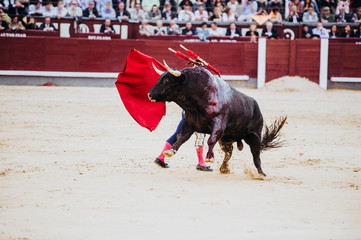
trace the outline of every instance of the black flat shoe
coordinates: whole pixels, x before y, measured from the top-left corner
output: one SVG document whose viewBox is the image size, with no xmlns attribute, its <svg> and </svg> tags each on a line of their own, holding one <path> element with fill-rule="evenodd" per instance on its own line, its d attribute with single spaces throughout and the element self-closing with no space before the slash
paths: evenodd
<svg viewBox="0 0 361 240">
<path fill-rule="evenodd" d="M 213 168 L 212 170 L 210 166 L 205 166 L 197 165 L 196 169 L 200 171 L 213 171 Z"/>
<path fill-rule="evenodd" d="M 156 158 L 156 160 L 154 162 L 161 167 L 165 168 L 169 168 L 169 165 L 166 163 L 162 161 L 158 158 Z"/>
</svg>

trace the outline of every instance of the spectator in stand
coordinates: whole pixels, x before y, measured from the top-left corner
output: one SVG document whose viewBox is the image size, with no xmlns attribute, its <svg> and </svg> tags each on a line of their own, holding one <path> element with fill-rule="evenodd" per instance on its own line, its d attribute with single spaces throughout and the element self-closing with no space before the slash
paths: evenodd
<svg viewBox="0 0 361 240">
<path fill-rule="evenodd" d="M 232 22 L 227 29 L 226 34 L 226 36 L 230 36 L 231 40 L 232 39 L 235 37 L 240 37 L 242 36 L 241 31 L 237 28 L 235 23 L 233 22 Z"/>
<path fill-rule="evenodd" d="M 236 19 L 234 12 L 233 14 L 230 8 L 228 6 L 224 11 L 222 15 L 222 21 L 225 22 L 235 21 Z"/>
<path fill-rule="evenodd" d="M 55 31 L 57 30 L 53 24 L 52 22 L 51 24 L 51 19 L 50 17 L 46 17 L 40 27 L 40 30 L 47 31 Z"/>
<path fill-rule="evenodd" d="M 208 12 L 209 16 L 213 11 L 214 5 L 214 1 L 212 0 L 203 0 L 203 3 L 204 1 L 206 8 L 205 6 L 205 10 Z"/>
<path fill-rule="evenodd" d="M 244 0 L 244 4 L 240 7 L 242 13 L 243 14 L 238 17 L 238 21 L 247 21 L 251 22 L 252 20 L 251 16 L 257 14 L 257 11 L 258 7 L 257 2 L 253 0 Z"/>
<path fill-rule="evenodd" d="M 23 30 L 25 29 L 21 21 L 19 21 L 19 16 L 14 16 L 12 19 L 12 21 L 9 26 L 9 28 L 15 31 Z"/>
<path fill-rule="evenodd" d="M 37 0 L 34 5 L 30 5 L 29 8 L 29 14 L 32 16 L 42 16 L 43 12 L 43 8 L 40 1 L 38 0 Z"/>
<path fill-rule="evenodd" d="M 356 36 L 353 30 L 352 29 L 350 24 L 347 24 L 345 27 L 345 31 L 341 33 L 340 32 L 340 37 L 347 38 L 351 38 L 356 37 Z"/>
<path fill-rule="evenodd" d="M 162 13 L 166 10 L 164 10 L 165 8 L 165 6 L 169 4 L 171 6 L 171 10 L 173 13 L 174 15 L 177 11 L 177 5 L 175 1 L 176 0 L 160 0 L 160 9 Z"/>
<path fill-rule="evenodd" d="M 196 0 L 196 1 L 193 5 L 192 11 L 195 13 L 199 8 L 200 7 L 202 6 L 204 10 L 205 8 L 205 3 L 202 2 L 202 0 Z"/>
<path fill-rule="evenodd" d="M 361 7 L 359 7 L 355 10 L 357 11 L 352 15 L 352 22 L 355 23 L 361 23 Z"/>
<path fill-rule="evenodd" d="M 84 11 L 88 8 L 89 4 L 89 1 L 94 1 L 92 0 L 78 0 L 78 2 L 79 6 L 82 10 L 84 14 Z"/>
<path fill-rule="evenodd" d="M 135 8 L 130 12 L 131 16 L 131 20 L 132 19 L 140 21 L 144 19 L 146 19 L 146 15 L 144 11 L 141 8 L 141 7 L 140 3 L 136 3 L 135 6 Z"/>
<path fill-rule="evenodd" d="M 24 5 L 25 9 L 25 14 L 28 15 L 29 14 L 28 10 L 29 11 L 28 7 L 29 9 L 30 0 L 20 0 L 20 3 Z M 1 0 L 0 1 L 1 3 Z"/>
<path fill-rule="evenodd" d="M 0 13 L 0 31 L 6 30 L 9 29 L 8 23 L 2 19 L 4 18 L 2 16 Z"/>
<path fill-rule="evenodd" d="M 67 15 L 67 11 L 64 7 L 63 5 L 63 1 L 61 0 L 59 0 L 57 4 L 57 7 L 53 8 L 53 16 L 59 19 L 65 17 Z"/>
<path fill-rule="evenodd" d="M 350 22 L 350 20 L 351 20 L 349 15 L 345 13 L 345 12 L 344 8 L 340 7 L 339 9 L 340 15 L 339 13 L 336 17 L 336 21 L 339 23 L 343 23 Z"/>
<path fill-rule="evenodd" d="M 149 19 L 154 20 L 160 20 L 162 16 L 158 6 L 157 5 L 153 5 L 151 10 L 148 14 Z"/>
<path fill-rule="evenodd" d="M 162 20 L 171 20 L 175 18 L 176 18 L 176 14 L 170 9 L 172 9 L 172 5 L 168 2 L 166 2 L 164 6 L 164 10 L 162 14 Z"/>
<path fill-rule="evenodd" d="M 329 36 L 328 31 L 324 28 L 322 23 L 320 22 L 318 22 L 317 25 L 317 27 L 312 29 L 312 34 L 315 35 L 319 36 L 321 38 L 329 38 Z"/>
<path fill-rule="evenodd" d="M 269 21 L 271 21 L 273 23 L 281 23 L 282 21 L 282 16 L 280 12 L 279 13 L 279 9 L 276 5 L 275 7 L 273 7 L 269 15 L 270 17 Z"/>
<path fill-rule="evenodd" d="M 126 20 L 130 18 L 130 13 L 125 9 L 125 5 L 124 2 L 119 2 L 118 6 L 118 10 L 116 11 L 116 15 L 119 21 Z"/>
<path fill-rule="evenodd" d="M 4 9 L 6 8 L 1 8 L 0 6 L 0 14 L 2 17 L 4 21 L 8 23 L 8 26 L 11 22 L 11 19 L 8 14 L 4 12 Z"/>
<path fill-rule="evenodd" d="M 30 17 L 30 18 L 28 22 L 25 26 L 26 29 L 34 30 L 38 29 L 36 22 L 34 17 Z"/>
<path fill-rule="evenodd" d="M 253 36 L 251 35 L 259 36 L 259 33 L 257 31 L 257 25 L 253 23 L 249 26 L 249 30 L 247 31 L 245 36 Z"/>
<path fill-rule="evenodd" d="M 326 6 L 327 7 L 322 8 L 321 21 L 323 23 L 331 22 L 335 22 L 335 15 L 330 12 L 330 8 Z"/>
<path fill-rule="evenodd" d="M 314 8 L 310 6 L 309 8 L 308 6 L 308 11 L 303 14 L 303 18 L 302 19 L 303 23 L 317 23 L 318 21 L 318 17 L 316 12 L 314 12 Z"/>
<path fill-rule="evenodd" d="M 270 0 L 269 3 L 269 7 L 272 8 L 276 6 L 279 8 L 283 7 L 282 6 L 282 1 L 280 0 Z"/>
<path fill-rule="evenodd" d="M 82 11 L 80 7 L 78 7 L 78 2 L 75 0 L 73 0 L 71 4 L 71 7 L 67 9 L 68 14 L 66 15 L 69 17 L 79 18 L 82 17 Z"/>
<path fill-rule="evenodd" d="M 217 37 L 224 36 L 224 35 L 223 31 L 219 28 L 218 27 L 216 22 L 212 22 L 211 25 L 211 30 L 210 28 L 209 33 L 210 37 Z"/>
<path fill-rule="evenodd" d="M 179 1 L 179 7 L 183 10 L 185 10 L 184 8 L 186 7 L 184 6 L 189 6 L 191 11 L 192 11 L 193 3 L 191 0 L 181 0 L 183 1 Z M 180 11 L 179 12 L 180 14 Z"/>
<path fill-rule="evenodd" d="M 203 6 L 199 6 L 198 10 L 196 10 L 194 16 L 195 14 L 195 20 L 198 21 L 208 21 L 208 12 L 204 10 L 204 7 Z"/>
<path fill-rule="evenodd" d="M 93 19 L 97 18 L 98 16 L 99 18 L 99 14 L 96 8 L 95 7 L 95 2 L 93 1 L 89 1 L 88 4 L 88 8 L 86 8 L 83 12 L 83 17 L 87 17 Z M 124 6 L 124 3 L 123 4 Z"/>
<path fill-rule="evenodd" d="M 184 9 L 180 11 L 179 10 L 178 21 L 194 21 L 195 17 L 192 11 L 191 12 L 191 7 L 188 5 L 184 5 Z"/>
<path fill-rule="evenodd" d="M 335 9 L 336 5 L 334 1 L 335 0 L 321 0 L 320 3 L 320 8 L 323 9 L 324 7 L 328 7 L 330 8 L 330 12 L 333 13 L 335 13 Z"/>
<path fill-rule="evenodd" d="M 360 23 L 356 32 L 355 37 L 361 38 L 361 25 Z"/>
<path fill-rule="evenodd" d="M 142 9 L 146 12 L 151 12 L 153 9 L 154 5 L 158 7 L 158 11 L 159 10 L 160 2 L 159 0 L 148 0 L 144 1 L 145 0 L 141 1 L 141 5 Z"/>
<path fill-rule="evenodd" d="M 221 7 L 217 6 L 215 6 L 213 10 L 213 13 L 209 18 L 210 21 L 222 21 L 222 12 Z"/>
<path fill-rule="evenodd" d="M 305 1 L 301 1 L 302 7 L 303 14 L 304 13 L 308 12 L 308 10 L 311 6 L 312 7 L 314 11 L 314 3 L 310 0 L 303 0 Z"/>
<path fill-rule="evenodd" d="M 269 15 L 266 10 L 262 7 L 261 7 L 259 8 L 258 8 L 256 16 L 257 15 L 268 16 Z"/>
<path fill-rule="evenodd" d="M 102 18 L 106 18 L 113 19 L 113 21 L 116 17 L 116 14 L 114 9 L 113 8 L 111 4 L 111 2 L 107 2 L 105 6 L 105 8 L 102 8 L 101 15 Z"/>
<path fill-rule="evenodd" d="M 232 13 L 236 15 L 236 14 L 238 10 L 239 5 L 238 1 L 234 0 L 230 0 L 227 4 L 227 8 L 230 8 L 231 12 Z"/>
<path fill-rule="evenodd" d="M 8 11 L 8 14 L 11 16 L 15 16 L 15 15 L 20 17 L 24 16 L 28 14 L 28 9 L 19 1 L 21 0 L 14 0 L 14 4 L 12 4 L 10 3 Z"/>
<path fill-rule="evenodd" d="M 340 14 L 340 8 L 343 8 L 344 9 L 346 14 L 349 14 L 350 12 L 350 4 L 348 0 L 339 0 L 337 5 L 335 14 L 337 15 Z"/>
<path fill-rule="evenodd" d="M 208 40 L 209 36 L 209 32 L 207 28 L 207 24 L 208 23 L 204 22 L 201 24 L 201 28 L 199 28 L 196 30 L 196 34 L 199 38 L 201 41 L 205 41 Z"/>
<path fill-rule="evenodd" d="M 334 23 L 331 27 L 331 29 L 329 33 L 329 38 L 335 38 L 339 37 L 339 35 L 337 31 L 337 25 L 335 24 Z"/>
<path fill-rule="evenodd" d="M 258 12 L 260 8 L 265 9 L 267 9 L 267 5 L 265 0 L 258 0 L 257 3 L 257 12 Z M 298 1 L 300 0 L 295 0 Z"/>
<path fill-rule="evenodd" d="M 70 8 L 73 0 L 63 0 L 64 2 L 64 6 L 66 9 Z"/>
<path fill-rule="evenodd" d="M 154 35 L 166 35 L 165 31 L 163 28 L 162 30 L 163 24 L 161 20 L 158 20 L 156 23 L 156 28 L 154 30 Z"/>
<path fill-rule="evenodd" d="M 294 4 L 294 6 L 292 6 L 287 20 L 290 22 L 297 23 L 299 23 L 301 20 L 300 16 L 297 10 L 297 8 Z"/>
<path fill-rule="evenodd" d="M 115 31 L 112 24 L 111 23 L 111 19 L 107 18 L 106 18 L 104 22 L 101 26 L 100 31 L 102 33 L 115 33 Z"/>
<path fill-rule="evenodd" d="M 219 7 L 221 11 L 224 11 L 226 7 L 226 6 L 223 0 L 215 0 L 214 4 L 212 5 L 215 7 Z"/>
<path fill-rule="evenodd" d="M 53 8 L 54 8 L 51 1 L 49 1 L 45 3 L 45 8 L 43 10 L 43 16 L 46 17 L 53 17 L 54 12 Z"/>
<path fill-rule="evenodd" d="M 131 13 L 131 11 L 133 11 L 138 3 L 140 4 L 142 2 L 139 0 L 126 0 L 126 4 L 125 4 L 128 11 Z"/>
<path fill-rule="evenodd" d="M 178 35 L 180 34 L 180 30 L 178 24 L 177 26 L 176 21 L 177 20 L 173 19 L 170 21 L 170 25 L 167 28 L 167 34 L 170 35 Z"/>
<path fill-rule="evenodd" d="M 312 35 L 312 31 L 311 28 L 310 30 L 308 26 L 304 24 L 302 27 L 302 38 L 311 39 Z"/>
<path fill-rule="evenodd" d="M 196 34 L 196 30 L 192 27 L 192 24 L 189 20 L 186 24 L 184 29 L 182 29 L 182 35 L 184 35 L 191 36 Z"/>
<path fill-rule="evenodd" d="M 149 23 L 147 19 L 143 19 L 140 26 L 139 27 L 139 31 L 140 35 L 149 37 L 149 36 L 153 34 L 153 32 L 150 26 L 149 27 Z"/>
<path fill-rule="evenodd" d="M 273 26 L 272 22 L 269 22 L 269 20 L 266 24 L 266 28 L 264 28 L 262 32 L 262 36 L 267 36 L 269 40 L 270 39 L 276 39 L 278 38 L 278 34 L 276 29 L 273 28 Z"/>
<path fill-rule="evenodd" d="M 293 11 L 296 12 L 299 16 L 302 11 L 302 5 L 299 0 L 293 0 L 290 4 L 289 8 L 289 12 Z M 294 8 L 292 7 L 296 7 Z M 293 8 L 293 10 L 291 9 Z"/>
</svg>

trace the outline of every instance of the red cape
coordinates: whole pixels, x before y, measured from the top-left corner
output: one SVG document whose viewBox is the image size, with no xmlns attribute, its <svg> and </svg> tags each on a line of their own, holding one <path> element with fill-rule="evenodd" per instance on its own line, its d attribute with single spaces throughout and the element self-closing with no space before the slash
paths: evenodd
<svg viewBox="0 0 361 240">
<path fill-rule="evenodd" d="M 127 58 L 125 66 L 122 72 L 118 75 L 118 79 L 115 83 L 120 96 L 123 102 L 125 107 L 129 113 L 135 120 L 138 124 L 152 131 L 157 127 L 160 121 L 165 114 L 166 110 L 165 102 L 158 102 L 154 103 L 149 100 L 148 93 L 158 80 L 159 76 L 152 67 L 152 61 L 159 70 L 166 71 L 165 65 L 164 66 L 154 59 L 132 48 Z"/>
</svg>

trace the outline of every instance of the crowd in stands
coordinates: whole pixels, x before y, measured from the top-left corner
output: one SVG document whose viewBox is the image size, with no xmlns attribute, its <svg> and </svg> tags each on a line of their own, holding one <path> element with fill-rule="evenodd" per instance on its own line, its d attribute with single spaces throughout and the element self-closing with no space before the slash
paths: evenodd
<svg viewBox="0 0 361 240">
<path fill-rule="evenodd" d="M 278 35 L 271 25 L 275 23 L 289 22 L 305 24 L 303 28 L 303 37 L 307 38 L 318 37 L 355 37 L 360 31 L 360 26 L 355 33 L 348 24 L 341 35 L 337 29 L 336 23 L 361 23 L 361 0 L 288 0 L 289 5 L 285 7 L 285 0 L 0 0 L 0 31 L 9 28 L 14 30 L 29 29 L 36 29 L 37 25 L 33 16 L 42 16 L 46 18 L 40 28 L 46 31 L 55 29 L 51 22 L 51 18 L 61 18 L 68 17 L 80 20 L 84 18 L 101 18 L 106 19 L 101 28 L 101 32 L 109 33 L 114 31 L 110 20 L 117 20 L 122 21 L 131 19 L 141 21 L 140 33 L 147 36 L 154 35 L 198 35 L 201 40 L 205 40 L 212 36 L 228 36 L 232 37 L 243 36 L 234 23 L 239 22 L 258 22 L 257 19 L 263 18 L 267 21 L 261 35 L 276 39 Z M 226 31 L 220 31 L 217 27 L 218 22 L 226 22 L 230 24 Z M 258 36 L 259 32 L 255 31 L 256 25 L 251 24 L 248 36 Z M 323 28 L 323 23 L 335 23 L 330 33 Z M 199 29 L 192 28 L 192 21 L 204 21 Z M 156 28 L 150 27 L 148 20 L 157 20 Z M 164 28 L 162 20 L 170 20 L 170 26 Z M 187 22 L 186 26 L 180 30 L 177 22 Z M 307 29 L 309 24 L 317 24 L 317 28 Z M 208 20 L 212 22 L 209 27 L 207 24 Z"/>
</svg>

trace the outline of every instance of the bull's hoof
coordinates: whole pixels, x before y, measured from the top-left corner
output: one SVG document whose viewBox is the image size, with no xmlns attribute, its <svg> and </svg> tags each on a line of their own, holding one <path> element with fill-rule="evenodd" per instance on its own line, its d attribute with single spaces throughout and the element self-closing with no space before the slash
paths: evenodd
<svg viewBox="0 0 361 240">
<path fill-rule="evenodd" d="M 262 171 L 258 171 L 259 174 L 265 177 L 268 176 Z"/>
<path fill-rule="evenodd" d="M 158 158 L 155 159 L 157 160 L 153 161 L 158 165 L 163 168 L 169 168 L 169 165 Z"/>
<path fill-rule="evenodd" d="M 169 149 L 163 152 L 164 157 L 165 156 L 168 157 L 172 157 L 176 152 L 176 150 L 170 149 Z"/>
<path fill-rule="evenodd" d="M 196 169 L 200 171 L 213 171 L 213 168 L 212 170 L 210 166 L 205 166 L 197 165 Z"/>
<path fill-rule="evenodd" d="M 229 168 L 227 167 L 225 167 L 221 166 L 220 168 L 220 172 L 223 174 L 229 174 L 230 172 Z"/>
<path fill-rule="evenodd" d="M 206 157 L 205 162 L 214 163 L 214 158 L 207 158 Z"/>
</svg>

